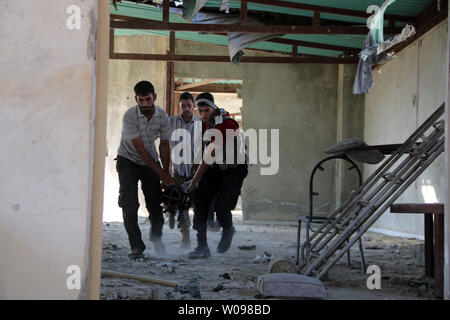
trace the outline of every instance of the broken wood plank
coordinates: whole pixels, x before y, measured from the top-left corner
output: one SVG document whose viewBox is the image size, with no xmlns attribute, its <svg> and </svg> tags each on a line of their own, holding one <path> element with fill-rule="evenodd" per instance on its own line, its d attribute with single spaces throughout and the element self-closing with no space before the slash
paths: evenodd
<svg viewBox="0 0 450 320">
<path fill-rule="evenodd" d="M 139 275 L 130 274 L 117 272 L 106 270 L 102 270 L 102 276 L 107 277 L 122 278 L 141 281 L 146 282 L 148 282 L 168 287 L 176 287 L 178 284 L 164 280 L 156 279 L 151 278 Z"/>
<path fill-rule="evenodd" d="M 178 91 L 182 91 L 197 87 L 209 84 L 220 81 L 223 79 L 209 79 L 202 81 L 198 82 L 194 82 L 190 84 L 180 85 L 182 86 L 177 86 L 176 89 Z"/>
</svg>

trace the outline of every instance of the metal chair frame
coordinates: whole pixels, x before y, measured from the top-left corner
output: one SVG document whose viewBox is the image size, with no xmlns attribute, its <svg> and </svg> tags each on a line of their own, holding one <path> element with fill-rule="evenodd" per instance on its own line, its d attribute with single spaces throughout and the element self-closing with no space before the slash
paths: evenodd
<svg viewBox="0 0 450 320">
<path fill-rule="evenodd" d="M 312 172 L 310 177 L 309 188 L 309 215 L 300 217 L 298 222 L 297 237 L 297 252 L 296 265 L 300 264 L 299 263 L 300 240 L 302 220 L 305 222 L 306 240 L 307 242 L 309 238 L 309 231 L 316 232 L 312 227 L 313 224 L 322 224 L 326 222 L 330 219 L 329 217 L 313 216 L 313 204 L 314 196 L 318 196 L 320 194 L 314 191 L 313 183 L 315 174 L 319 170 L 324 171 L 323 164 L 331 160 L 338 160 L 340 159 L 348 162 L 352 165 L 347 170 L 356 170 L 358 177 L 358 188 L 360 188 L 362 184 L 362 175 L 360 170 L 356 163 L 348 157 L 345 153 L 341 153 L 341 154 L 330 156 L 320 161 L 314 168 Z M 363 248 L 361 238 L 358 239 L 361 259 L 361 265 L 363 274 L 366 272 L 366 266 L 364 256 Z M 350 253 L 350 249 L 347 252 L 347 262 L 349 267 L 351 266 Z"/>
</svg>

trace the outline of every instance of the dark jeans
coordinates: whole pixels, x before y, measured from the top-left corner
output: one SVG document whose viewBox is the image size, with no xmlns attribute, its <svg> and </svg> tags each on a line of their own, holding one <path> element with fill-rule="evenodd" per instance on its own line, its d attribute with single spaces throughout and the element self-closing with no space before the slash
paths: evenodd
<svg viewBox="0 0 450 320">
<path fill-rule="evenodd" d="M 161 204 L 161 191 L 160 178 L 150 167 L 139 165 L 125 158 L 118 156 L 116 167 L 119 177 L 120 187 L 118 204 L 122 209 L 125 228 L 129 238 L 130 245 L 132 250 L 145 250 L 145 245 L 141 237 L 141 232 L 138 225 L 138 210 L 140 205 L 138 199 L 138 181 L 141 180 L 141 187 L 145 198 L 146 206 L 149 212 L 151 225 L 150 240 L 155 241 L 161 239 L 164 221 Z"/>
<path fill-rule="evenodd" d="M 191 224 L 189 213 L 189 209 L 181 212 L 179 212 L 178 221 L 179 222 L 178 227 L 182 231 L 189 232 L 189 231 Z M 174 172 L 173 177 L 177 185 L 180 185 L 188 181 L 192 180 L 192 177 L 189 177 L 181 176 L 176 172 Z"/>
<path fill-rule="evenodd" d="M 208 168 L 199 182 L 195 195 L 195 203 L 193 227 L 199 233 L 206 233 L 207 227 L 208 214 L 211 204 L 215 198 L 216 202 L 215 207 L 216 215 L 224 231 L 233 225 L 231 212 L 236 206 L 240 194 L 243 181 L 248 173 L 247 165 L 240 165 L 235 168 L 231 168 L 223 170 L 216 166 Z"/>
<path fill-rule="evenodd" d="M 211 202 L 209 207 L 208 216 L 208 221 L 214 222 L 215 220 L 215 212 L 216 198 L 214 198 Z"/>
</svg>

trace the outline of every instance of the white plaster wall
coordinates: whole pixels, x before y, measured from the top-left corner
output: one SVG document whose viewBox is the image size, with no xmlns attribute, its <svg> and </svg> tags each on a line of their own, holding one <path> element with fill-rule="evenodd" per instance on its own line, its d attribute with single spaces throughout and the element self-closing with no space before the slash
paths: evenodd
<svg viewBox="0 0 450 320">
<path fill-rule="evenodd" d="M 443 22 L 409 47 L 398 54 L 398 58 L 394 61 L 390 62 L 374 72 L 375 86 L 370 94 L 366 94 L 365 105 L 365 124 L 364 137 L 367 144 L 372 145 L 382 144 L 403 143 L 445 100 L 447 95 L 445 62 L 447 55 L 447 22 Z M 445 191 L 444 158 L 442 154 L 406 191 L 396 202 L 401 203 L 425 203 L 434 202 L 429 194 L 423 190 L 434 190 L 438 202 L 444 202 L 446 196 Z M 423 215 L 414 215 L 394 214 L 387 212 L 374 224 L 374 228 L 401 233 L 423 236 Z M 376 170 L 377 166 L 365 165 L 365 177 L 367 178 Z"/>
<path fill-rule="evenodd" d="M 18 0 L 14 1 L 3 1 L 0 13 L 0 33 L 2 57 L 0 61 L 0 144 L 2 148 L 0 161 L 0 299 L 77 299 L 83 290 L 68 290 L 66 286 L 66 268 L 71 265 L 78 265 L 81 269 L 83 288 L 86 277 L 89 233 L 89 185 L 91 130 L 91 116 L 93 100 L 96 0 Z M 66 12 L 68 5 L 78 5 L 82 10 L 81 30 L 70 30 L 66 28 L 66 21 L 69 16 Z"/>
</svg>

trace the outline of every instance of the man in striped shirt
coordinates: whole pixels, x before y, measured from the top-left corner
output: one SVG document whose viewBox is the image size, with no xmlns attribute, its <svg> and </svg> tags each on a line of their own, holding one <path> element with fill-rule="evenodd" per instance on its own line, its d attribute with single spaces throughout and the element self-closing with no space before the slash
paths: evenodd
<svg viewBox="0 0 450 320">
<path fill-rule="evenodd" d="M 179 106 L 181 114 L 171 117 L 172 138 L 171 140 L 172 148 L 176 148 L 179 143 L 189 143 L 189 148 L 183 149 L 177 154 L 173 155 L 172 160 L 172 175 L 177 184 L 181 184 L 192 179 L 192 175 L 191 168 L 192 168 L 195 156 L 195 141 L 202 132 L 202 122 L 193 112 L 195 105 L 194 97 L 188 91 L 180 95 Z M 178 218 L 178 227 L 182 234 L 181 248 L 189 248 L 191 244 L 190 237 L 190 229 L 191 223 L 188 210 L 179 213 Z M 175 216 L 175 212 L 169 213 L 173 218 Z M 186 154 L 182 154 L 185 152 L 190 152 L 190 155 Z M 178 151 L 179 147 L 175 150 Z"/>
<path fill-rule="evenodd" d="M 129 109 L 124 116 L 121 142 L 119 147 L 116 167 L 118 172 L 120 185 L 119 196 L 119 205 L 122 209 L 125 228 L 128 235 L 131 248 L 130 259 L 142 258 L 145 247 L 138 224 L 138 210 L 139 206 L 138 195 L 138 181 L 141 180 L 141 187 L 145 197 L 146 206 L 148 210 L 151 224 L 150 239 L 153 243 L 155 252 L 159 255 L 165 255 L 165 247 L 161 239 L 164 221 L 161 204 L 161 183 L 168 187 L 175 185 L 175 182 L 169 173 L 170 157 L 170 141 L 171 129 L 168 114 L 162 109 L 154 104 L 157 97 L 153 85 L 147 81 L 141 81 L 134 88 L 137 105 Z M 159 161 L 159 157 L 155 144 L 156 138 L 160 138 L 160 144 L 159 148 L 162 166 Z"/>
</svg>

